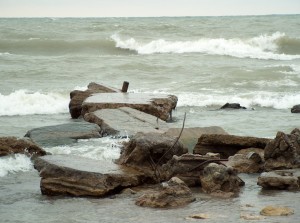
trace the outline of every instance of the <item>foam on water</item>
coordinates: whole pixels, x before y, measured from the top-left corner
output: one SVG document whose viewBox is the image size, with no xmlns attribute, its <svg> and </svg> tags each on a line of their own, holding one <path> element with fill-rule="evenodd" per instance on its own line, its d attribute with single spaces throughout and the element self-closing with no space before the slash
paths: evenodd
<svg viewBox="0 0 300 223">
<path fill-rule="evenodd" d="M 120 154 L 120 149 L 121 143 L 129 140 L 128 138 L 122 139 L 107 137 L 102 137 L 104 138 L 96 139 L 80 140 L 76 143 L 71 145 L 51 147 L 45 148 L 46 151 L 56 155 L 61 154 L 70 154 L 98 160 L 112 161 L 113 160 L 119 158 Z"/>
<path fill-rule="evenodd" d="M 12 174 L 18 172 L 25 172 L 33 170 L 33 165 L 30 159 L 30 158 L 25 155 L 21 154 L 15 154 L 15 155 L 0 157 L 0 177 L 3 177 L 9 174 Z"/>
<path fill-rule="evenodd" d="M 210 94 L 192 93 L 180 93 L 178 96 L 179 100 L 177 106 L 199 106 L 203 107 L 208 106 L 221 106 L 227 103 L 239 103 L 243 106 L 250 107 L 254 106 L 274 108 L 275 109 L 289 109 L 300 102 L 300 94 L 294 93 L 296 94 L 289 94 L 281 95 L 280 93 L 264 92 L 254 92 L 246 94 L 247 93 L 241 94 L 235 94 L 233 95 L 229 94 L 223 95 L 225 94 Z"/>
<path fill-rule="evenodd" d="M 116 42 L 116 47 L 135 51 L 140 54 L 169 53 L 200 53 L 214 55 L 223 55 L 241 58 L 248 58 L 270 60 L 268 59 L 279 60 L 288 60 L 299 59 L 300 55 L 289 55 L 277 52 L 279 39 L 285 37 L 284 33 L 277 32 L 270 35 L 262 35 L 248 39 L 232 38 L 234 39 L 214 38 L 201 38 L 197 40 L 185 41 L 170 41 L 163 39 L 158 39 L 147 42 L 138 41 L 135 38 L 123 39 L 117 34 L 112 35 L 111 38 Z"/>
<path fill-rule="evenodd" d="M 22 89 L 21 90 L 17 90 L 13 92 L 8 95 L 2 95 L 0 92 L 0 116 L 26 115 L 35 114 L 51 114 L 64 113 L 68 112 L 68 107 L 69 99 L 67 96 L 56 93 L 48 93 L 32 92 Z"/>
</svg>

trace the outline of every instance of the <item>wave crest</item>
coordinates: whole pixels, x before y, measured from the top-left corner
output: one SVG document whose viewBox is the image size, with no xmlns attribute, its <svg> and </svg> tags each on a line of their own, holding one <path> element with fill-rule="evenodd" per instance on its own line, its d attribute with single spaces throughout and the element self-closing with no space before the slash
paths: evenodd
<svg viewBox="0 0 300 223">
<path fill-rule="evenodd" d="M 11 173 L 21 172 L 25 172 L 33 170 L 33 165 L 30 159 L 30 158 L 23 154 L 14 154 L 16 155 L 9 156 L 5 156 L 0 158 L 0 177 L 3 177 Z"/>
<path fill-rule="evenodd" d="M 64 96 L 57 93 L 50 93 L 30 92 L 26 90 L 17 90 L 8 95 L 2 95 L 0 92 L 0 105 L 1 103 L 0 112 L 0 116 L 26 115 L 35 114 L 47 114 L 66 113 L 68 110 L 69 97 Z"/>
<path fill-rule="evenodd" d="M 300 53 L 295 55 L 288 55 L 277 51 L 282 46 L 277 44 L 285 38 L 286 38 L 286 34 L 277 32 L 271 35 L 262 35 L 246 40 L 235 38 L 237 39 L 230 39 L 218 38 L 214 39 L 204 38 L 192 41 L 169 41 L 162 39 L 154 40 L 146 43 L 140 42 L 133 38 L 123 40 L 120 36 L 116 34 L 110 37 L 116 42 L 116 47 L 135 51 L 139 54 L 171 53 L 200 53 L 214 55 L 222 55 L 240 58 L 267 59 L 280 60 L 291 60 L 300 58 Z"/>
</svg>

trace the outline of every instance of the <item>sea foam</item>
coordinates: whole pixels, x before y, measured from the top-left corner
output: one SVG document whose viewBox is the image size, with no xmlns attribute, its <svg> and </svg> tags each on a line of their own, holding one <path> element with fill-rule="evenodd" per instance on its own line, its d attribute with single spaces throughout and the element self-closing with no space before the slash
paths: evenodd
<svg viewBox="0 0 300 223">
<path fill-rule="evenodd" d="M 25 172 L 33 170 L 33 165 L 30 159 L 30 158 L 25 155 L 21 154 L 15 154 L 15 155 L 0 157 L 0 177 L 3 177 L 9 174 L 15 173 L 18 172 Z"/>
<path fill-rule="evenodd" d="M 177 107 L 186 106 L 198 106 L 202 107 L 209 106 L 221 106 L 228 102 L 231 103 L 239 103 L 243 106 L 250 107 L 256 106 L 263 107 L 267 107 L 277 109 L 289 109 L 300 102 L 300 94 L 296 94 L 280 95 L 280 93 L 262 92 L 256 92 L 249 94 L 241 94 L 237 95 L 237 94 L 233 95 L 229 94 L 224 95 L 216 94 L 203 94 L 194 92 L 196 93 L 182 93 L 178 94 L 178 102 Z"/>
<path fill-rule="evenodd" d="M 289 55 L 277 52 L 279 41 L 280 39 L 285 37 L 284 33 L 277 32 L 270 35 L 261 35 L 253 38 L 247 39 L 235 38 L 231 39 L 219 38 L 201 38 L 197 40 L 187 41 L 170 41 L 163 39 L 158 39 L 148 42 L 137 41 L 135 38 L 123 39 L 117 34 L 112 35 L 111 38 L 116 42 L 116 47 L 135 51 L 139 54 L 169 53 L 199 53 L 213 55 L 222 55 L 240 58 L 244 58 L 263 59 L 267 60 L 271 59 L 276 60 L 291 60 L 300 58 L 300 55 Z"/>
<path fill-rule="evenodd" d="M 56 93 L 48 93 L 32 92 L 25 90 L 16 90 L 8 95 L 4 95 L 0 93 L 0 116 L 26 115 L 35 114 L 51 114 L 64 113 L 68 112 L 68 108 L 69 98 L 66 96 Z"/>
</svg>

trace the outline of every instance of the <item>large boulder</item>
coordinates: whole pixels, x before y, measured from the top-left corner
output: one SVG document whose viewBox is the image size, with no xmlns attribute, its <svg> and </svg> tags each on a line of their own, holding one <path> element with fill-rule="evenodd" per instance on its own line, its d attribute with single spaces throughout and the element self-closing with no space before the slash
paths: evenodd
<svg viewBox="0 0 300 223">
<path fill-rule="evenodd" d="M 41 148 L 29 139 L 23 138 L 24 139 L 19 139 L 15 137 L 0 137 L 0 156 L 4 156 L 17 153 L 26 154 L 30 156 L 41 156 L 46 155 L 46 152 Z"/>
<path fill-rule="evenodd" d="M 41 146 L 57 146 L 62 145 L 71 144 L 75 142 L 79 139 L 97 138 L 101 137 L 100 132 L 101 130 L 99 126 L 95 124 L 82 121 L 76 122 L 67 123 L 58 125 L 50 126 L 46 126 L 38 128 L 33 129 L 27 132 L 25 136 L 30 138 L 36 143 Z"/>
<path fill-rule="evenodd" d="M 86 196 L 101 197 L 121 192 L 125 188 L 141 185 L 145 181 L 143 174 L 131 168 L 117 165 L 113 163 L 109 162 L 94 160 L 86 158 L 67 155 L 49 155 L 35 160 L 34 166 L 39 172 L 41 179 L 40 187 L 42 194 L 53 196 L 56 195 L 81 196 Z"/>
<path fill-rule="evenodd" d="M 205 167 L 203 171 L 203 176 L 201 176 L 201 182 L 202 190 L 207 193 L 219 195 L 227 194 L 234 195 L 240 191 L 240 186 L 244 186 L 244 182 L 237 176 L 237 172 L 235 171 L 230 167 L 226 167 L 226 166 L 214 163 L 211 163 Z"/>
<path fill-rule="evenodd" d="M 276 171 L 266 172 L 263 173 L 259 176 L 257 184 L 265 189 L 272 189 L 293 190 L 299 190 L 300 188 L 300 170 L 274 170 Z"/>
<path fill-rule="evenodd" d="M 134 135 L 138 132 L 142 132 L 146 133 L 151 132 L 163 133 L 169 129 L 166 122 L 156 117 L 146 113 L 127 107 L 121 107 L 117 109 L 103 109 L 93 112 L 85 114 L 84 119 L 89 122 L 98 124 L 101 128 L 101 133 L 105 135 L 115 135 L 123 137 L 124 136 L 130 137 Z"/>
<path fill-rule="evenodd" d="M 153 176 L 153 177 L 157 177 L 156 172 L 157 168 L 166 163 L 175 155 L 179 156 L 185 153 L 187 153 L 187 149 L 183 147 L 181 143 L 177 141 L 176 137 L 167 136 L 162 134 L 154 133 L 137 133 L 129 142 L 125 144 L 121 151 L 121 156 L 116 162 L 120 164 L 133 167 Z"/>
<path fill-rule="evenodd" d="M 227 158 L 230 156 L 232 156 L 242 149 L 253 148 L 259 148 L 264 149 L 267 144 L 270 140 L 270 139 L 254 137 L 249 137 L 232 135 L 216 134 L 203 134 L 198 140 L 198 142 L 195 147 L 194 149 L 194 153 L 204 155 L 209 152 L 215 153 L 219 153 L 221 154 L 221 158 Z"/>
<path fill-rule="evenodd" d="M 276 136 L 273 140 L 269 142 L 265 148 L 264 159 L 265 157 L 265 170 L 270 171 L 268 170 L 283 169 L 296 168 L 300 167 L 300 129 L 294 129 L 290 134 L 286 134 L 282 132 L 278 132 Z"/>
<path fill-rule="evenodd" d="M 83 91 L 77 90 L 75 90 L 70 93 L 70 97 L 69 110 L 70 113 L 72 118 L 76 119 L 76 118 L 80 117 L 82 108 L 82 104 L 85 99 L 91 95 L 95 93 L 106 93 L 111 92 L 109 93 L 115 92 L 119 92 L 119 90 L 106 86 L 92 82 L 88 85 L 88 86 L 87 90 Z"/>
<path fill-rule="evenodd" d="M 300 113 L 300 104 L 298 105 L 296 105 L 291 108 L 291 113 Z"/>
<path fill-rule="evenodd" d="M 142 93 L 97 93 L 92 95 L 85 99 L 82 105 L 82 117 L 87 113 L 93 112 L 97 110 L 106 109 L 114 109 L 122 107 L 130 107 L 138 110 L 152 115 L 166 121 L 170 119 L 172 110 L 176 107 L 178 98 L 173 95 L 158 94 Z"/>
<path fill-rule="evenodd" d="M 157 191 L 150 193 L 145 194 L 140 197 L 136 200 L 136 205 L 147 207 L 160 208 L 167 208 L 174 207 L 183 206 L 194 201 L 195 201 L 195 197 L 193 196 L 192 192 L 183 181 L 182 181 L 178 178 L 174 177 L 167 182 L 163 182 L 160 187 L 159 191 Z"/>
</svg>

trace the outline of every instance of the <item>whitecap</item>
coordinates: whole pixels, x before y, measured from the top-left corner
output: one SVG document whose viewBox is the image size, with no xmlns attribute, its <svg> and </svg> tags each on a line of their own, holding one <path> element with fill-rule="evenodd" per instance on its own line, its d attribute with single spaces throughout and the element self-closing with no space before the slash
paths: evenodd
<svg viewBox="0 0 300 223">
<path fill-rule="evenodd" d="M 3 177 L 9 174 L 11 174 L 19 172 L 25 172 L 33 170 L 33 165 L 30 159 L 30 158 L 23 154 L 15 154 L 15 155 L 0 157 L 0 177 Z"/>
</svg>

